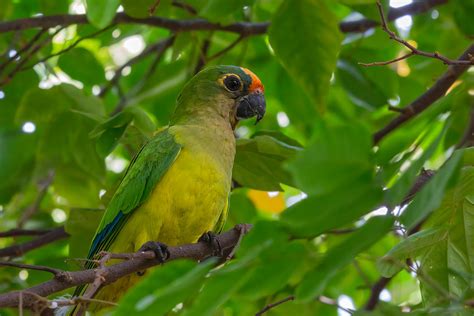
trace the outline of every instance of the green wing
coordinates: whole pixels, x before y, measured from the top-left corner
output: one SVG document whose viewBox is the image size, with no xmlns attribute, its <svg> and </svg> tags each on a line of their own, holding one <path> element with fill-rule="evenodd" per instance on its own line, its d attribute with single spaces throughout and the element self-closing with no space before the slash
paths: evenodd
<svg viewBox="0 0 474 316">
<path fill-rule="evenodd" d="M 88 257 L 89 259 L 101 251 L 108 249 L 113 241 L 132 212 L 146 200 L 156 185 L 175 160 L 181 149 L 181 145 L 175 142 L 174 138 L 166 128 L 156 135 L 147 143 L 143 146 L 139 152 L 131 162 L 117 190 L 111 200 L 106 210 L 92 242 Z"/>
</svg>

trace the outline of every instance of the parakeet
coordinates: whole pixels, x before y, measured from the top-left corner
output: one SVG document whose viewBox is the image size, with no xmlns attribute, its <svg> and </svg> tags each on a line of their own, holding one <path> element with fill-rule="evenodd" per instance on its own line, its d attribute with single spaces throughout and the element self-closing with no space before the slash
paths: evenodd
<svg viewBox="0 0 474 316">
<path fill-rule="evenodd" d="M 219 232 L 222 228 L 227 215 L 229 194 L 231 189 L 232 170 L 235 153 L 235 141 L 234 130 L 239 120 L 254 117 L 259 121 L 264 115 L 266 107 L 264 95 L 264 88 L 258 77 L 248 69 L 235 66 L 214 66 L 203 70 L 194 76 L 184 87 L 177 100 L 175 111 L 171 118 L 169 126 L 161 130 L 145 144 L 131 162 L 119 186 L 107 207 L 91 245 L 88 258 L 92 258 L 101 251 L 110 251 L 116 253 L 135 252 L 148 241 L 157 241 L 171 246 L 195 242 L 208 231 Z M 131 275 L 102 288 L 96 298 L 108 301 L 117 301 L 141 276 Z M 75 295 L 83 293 L 85 288 L 77 288 Z"/>
</svg>

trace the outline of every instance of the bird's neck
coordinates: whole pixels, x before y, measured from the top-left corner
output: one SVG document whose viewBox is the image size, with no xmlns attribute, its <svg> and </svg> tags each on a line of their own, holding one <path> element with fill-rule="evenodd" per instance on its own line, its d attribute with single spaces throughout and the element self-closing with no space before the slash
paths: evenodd
<svg viewBox="0 0 474 316">
<path fill-rule="evenodd" d="M 235 105 L 235 101 L 221 94 L 208 95 L 204 95 L 196 91 L 195 94 L 190 94 L 189 92 L 185 95 L 181 95 L 178 99 L 176 107 L 170 121 L 170 125 L 205 125 L 212 121 L 215 124 L 228 128 L 234 129 L 235 123 L 232 115 Z"/>
<path fill-rule="evenodd" d="M 205 157 L 220 166 L 227 175 L 230 181 L 232 175 L 232 171 L 235 154 L 235 137 L 231 126 L 228 121 L 219 116 L 213 115 L 208 115 L 205 119 L 197 117 L 191 121 L 183 120 L 169 127 L 174 131 L 178 142 L 183 146 L 183 149 L 188 151 L 197 157 Z"/>
</svg>

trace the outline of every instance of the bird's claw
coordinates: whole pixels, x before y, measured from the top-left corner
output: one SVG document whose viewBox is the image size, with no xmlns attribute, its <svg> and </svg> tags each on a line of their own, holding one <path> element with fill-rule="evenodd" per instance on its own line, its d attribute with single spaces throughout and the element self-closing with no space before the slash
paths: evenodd
<svg viewBox="0 0 474 316">
<path fill-rule="evenodd" d="M 210 231 L 205 233 L 198 239 L 198 242 L 203 242 L 207 244 L 211 247 L 213 252 L 212 253 L 213 256 L 223 256 L 223 250 L 219 241 L 217 237 L 217 235 Z"/>
<path fill-rule="evenodd" d="M 163 263 L 170 257 L 170 253 L 167 245 L 159 242 L 152 241 L 148 241 L 140 247 L 139 251 L 145 252 L 146 251 L 150 251 L 154 252 L 156 260 L 157 260 L 161 263 Z"/>
</svg>

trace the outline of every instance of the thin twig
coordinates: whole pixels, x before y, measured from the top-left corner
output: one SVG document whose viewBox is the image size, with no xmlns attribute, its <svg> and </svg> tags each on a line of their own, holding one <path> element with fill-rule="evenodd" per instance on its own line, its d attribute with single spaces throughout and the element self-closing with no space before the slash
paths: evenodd
<svg viewBox="0 0 474 316">
<path fill-rule="evenodd" d="M 204 66 L 207 62 L 207 54 L 210 47 L 212 34 L 209 37 L 204 40 L 198 52 L 199 52 L 198 59 L 197 63 L 194 69 L 194 74 L 198 73 Z"/>
<path fill-rule="evenodd" d="M 175 36 L 171 36 L 168 41 L 162 45 L 156 48 L 156 54 L 154 59 L 151 65 L 148 69 L 145 75 L 141 78 L 139 82 L 133 86 L 133 88 L 129 90 L 126 94 L 122 91 L 120 86 L 117 80 L 116 85 L 120 97 L 120 101 L 110 115 L 113 116 L 122 111 L 128 103 L 130 98 L 134 96 L 138 92 L 139 92 L 148 81 L 155 72 L 157 68 L 159 63 L 167 49 L 172 45 L 175 39 Z"/>
<path fill-rule="evenodd" d="M 169 38 L 159 41 L 149 46 L 138 55 L 132 58 L 118 68 L 115 72 L 111 80 L 106 84 L 102 88 L 98 96 L 100 97 L 104 97 L 106 93 L 110 90 L 111 87 L 117 85 L 122 75 L 122 71 L 126 68 L 134 64 L 153 53 L 158 53 L 165 50 L 167 48 L 173 43 L 174 37 L 169 37 Z"/>
<path fill-rule="evenodd" d="M 266 305 L 264 308 L 256 313 L 255 316 L 260 316 L 267 312 L 269 310 L 273 308 L 286 302 L 294 300 L 296 298 L 292 295 L 283 299 L 271 304 Z"/>
<path fill-rule="evenodd" d="M 155 12 L 161 1 L 162 0 L 155 0 L 155 2 L 150 6 L 148 12 L 149 10 L 149 15 L 152 16 Z"/>
<path fill-rule="evenodd" d="M 16 244 L 11 246 L 0 249 L 0 258 L 5 257 L 17 257 L 23 255 L 25 253 L 43 246 L 43 245 L 51 243 L 55 241 L 63 239 L 69 236 L 69 234 L 65 232 L 64 227 L 59 227 L 45 234 L 41 235 L 37 238 L 20 244 Z"/>
<path fill-rule="evenodd" d="M 20 229 L 16 228 L 4 232 L 0 232 L 0 238 L 12 237 L 23 236 L 36 236 L 43 235 L 47 233 L 51 232 L 51 230 L 38 230 L 24 229 Z"/>
<path fill-rule="evenodd" d="M 368 67 L 371 66 L 378 66 L 391 64 L 408 58 L 416 54 L 413 51 L 409 53 L 401 56 L 397 58 L 391 60 L 379 62 L 363 63 L 360 62 L 357 64 Z"/>
<path fill-rule="evenodd" d="M 458 144 L 457 143 L 456 148 L 470 147 L 474 147 L 474 103 L 471 107 L 469 122 L 467 127 L 462 138 Z"/>
<path fill-rule="evenodd" d="M 51 273 L 55 276 L 65 273 L 65 271 L 45 266 L 17 263 L 9 261 L 0 261 L 0 266 L 5 266 L 31 270 L 42 271 Z"/>
<path fill-rule="evenodd" d="M 333 299 L 322 295 L 318 297 L 318 299 L 319 301 L 324 304 L 334 306 L 346 312 L 346 313 L 353 314 L 354 312 L 354 310 L 344 307 L 338 304 L 336 300 Z"/>
<path fill-rule="evenodd" d="M 390 122 L 380 130 L 375 133 L 373 137 L 374 145 L 379 142 L 387 135 L 404 123 L 425 110 L 432 104 L 445 95 L 448 90 L 452 85 L 470 66 L 465 64 L 456 64 L 448 67 L 445 73 L 438 79 L 434 85 L 410 104 L 404 108 L 404 112 Z M 470 45 L 458 59 L 459 60 L 469 60 L 474 54 L 474 45 Z"/>
<path fill-rule="evenodd" d="M 52 34 L 32 48 L 20 61 L 13 70 L 8 73 L 4 79 L 0 81 L 0 87 L 8 83 L 21 69 L 30 58 L 42 48 L 48 44 L 64 27 L 60 27 Z"/>
<path fill-rule="evenodd" d="M 354 232 L 358 230 L 358 228 L 354 227 L 352 228 L 335 229 L 327 231 L 326 234 L 339 235 L 348 234 Z"/>
<path fill-rule="evenodd" d="M 193 15 L 197 15 L 198 12 L 197 11 L 194 7 L 189 4 L 180 1 L 174 0 L 172 2 L 173 7 L 174 6 L 180 8 L 186 11 L 190 14 Z"/>
<path fill-rule="evenodd" d="M 47 28 L 41 28 L 30 41 L 19 50 L 11 57 L 4 63 L 0 65 L 0 74 L 2 73 L 5 68 L 19 57 L 25 52 L 26 52 L 40 39 L 43 34 L 47 32 Z"/>
<path fill-rule="evenodd" d="M 211 56 L 207 58 L 207 62 L 209 62 L 220 57 L 229 51 L 242 41 L 242 40 L 246 37 L 242 35 L 240 36 L 228 46 L 220 51 Z"/>
<path fill-rule="evenodd" d="M 444 64 L 451 65 L 474 65 L 474 56 L 470 55 L 469 54 L 467 60 L 453 60 L 446 57 L 437 52 L 432 53 L 423 51 L 418 49 L 407 41 L 403 39 L 396 35 L 388 26 L 383 9 L 381 2 L 378 0 L 376 3 L 379 13 L 381 21 L 381 26 L 384 32 L 388 34 L 390 39 L 394 40 L 399 43 L 403 45 L 410 50 L 410 53 L 394 59 L 388 61 L 367 63 L 359 63 L 360 65 L 367 66 L 373 66 L 386 65 L 397 62 L 404 59 L 408 58 L 414 55 L 418 55 L 430 58 L 441 60 Z"/>
<path fill-rule="evenodd" d="M 87 39 L 92 38 L 110 29 L 111 28 L 116 26 L 117 25 L 113 24 L 102 29 L 87 35 L 76 40 L 71 44 L 67 47 L 55 53 L 49 55 L 37 61 L 30 65 L 25 66 L 20 69 L 20 71 L 24 71 L 32 68 L 36 65 L 42 63 L 43 63 L 52 58 L 58 56 L 67 52 L 78 45 L 82 41 Z"/>
<path fill-rule="evenodd" d="M 388 21 L 393 21 L 397 19 L 406 15 L 413 15 L 420 14 L 426 12 L 439 5 L 445 4 L 450 0 L 426 0 L 422 1 L 414 1 L 407 5 L 397 8 L 391 8 L 388 13 Z M 345 33 L 356 32 L 364 32 L 377 26 L 380 25 L 380 22 L 363 18 L 365 19 L 354 20 L 356 21 L 347 21 L 343 22 L 339 25 L 341 32 Z"/>
<path fill-rule="evenodd" d="M 54 178 L 54 171 L 50 170 L 45 178 L 40 180 L 37 185 L 38 187 L 38 193 L 34 203 L 25 210 L 21 217 L 18 221 L 18 227 L 20 228 L 40 209 L 40 205 L 47 193 L 49 187 L 52 183 Z"/>
<path fill-rule="evenodd" d="M 434 176 L 435 172 L 431 170 L 422 169 L 420 173 L 416 179 L 414 184 L 411 186 L 410 190 L 404 198 L 400 205 L 408 204 L 415 196 L 430 180 Z M 369 298 L 365 306 L 365 310 L 374 310 L 378 303 L 380 299 L 380 294 L 387 286 L 394 276 L 388 278 L 384 277 L 380 277 L 374 284 L 371 288 L 371 293 Z M 416 233 L 419 232 L 424 221 L 423 221 L 407 232 L 407 237 Z"/>
<path fill-rule="evenodd" d="M 388 278 L 384 277 L 381 277 L 372 287 L 370 296 L 365 306 L 366 311 L 367 310 L 372 310 L 375 308 L 379 301 L 380 294 L 382 291 L 389 283 L 392 279 L 392 277 Z"/>
</svg>

